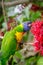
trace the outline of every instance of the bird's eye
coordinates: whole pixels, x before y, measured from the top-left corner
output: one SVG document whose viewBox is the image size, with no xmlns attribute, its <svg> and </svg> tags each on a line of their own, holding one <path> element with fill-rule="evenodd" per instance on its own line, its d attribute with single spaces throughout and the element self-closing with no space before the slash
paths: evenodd
<svg viewBox="0 0 43 65">
<path fill-rule="evenodd" d="M 31 27 L 31 24 L 28 24 L 29 27 Z"/>
</svg>

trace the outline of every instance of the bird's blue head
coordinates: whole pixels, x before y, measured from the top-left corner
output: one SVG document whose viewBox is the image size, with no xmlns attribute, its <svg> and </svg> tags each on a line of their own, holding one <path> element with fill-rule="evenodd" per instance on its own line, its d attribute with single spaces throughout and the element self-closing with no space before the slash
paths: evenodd
<svg viewBox="0 0 43 65">
<path fill-rule="evenodd" d="M 33 22 L 28 21 L 30 22 L 24 22 L 23 24 L 24 28 L 24 32 L 26 32 L 30 30 L 31 28 L 31 23 Z"/>
</svg>

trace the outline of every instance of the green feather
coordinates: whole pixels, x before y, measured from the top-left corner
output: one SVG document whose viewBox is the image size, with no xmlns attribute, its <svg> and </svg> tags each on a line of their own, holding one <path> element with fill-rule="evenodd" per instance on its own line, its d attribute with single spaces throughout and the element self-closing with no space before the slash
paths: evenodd
<svg viewBox="0 0 43 65">
<path fill-rule="evenodd" d="M 17 39 L 16 41 L 15 35 L 16 31 L 21 32 L 23 32 L 23 26 L 21 25 L 19 25 L 12 30 L 8 32 L 7 31 L 3 39 L 1 49 L 2 55 L 1 62 L 2 60 L 2 65 L 6 65 L 6 61 L 10 58 L 9 57 L 15 53 L 17 44 Z"/>
</svg>

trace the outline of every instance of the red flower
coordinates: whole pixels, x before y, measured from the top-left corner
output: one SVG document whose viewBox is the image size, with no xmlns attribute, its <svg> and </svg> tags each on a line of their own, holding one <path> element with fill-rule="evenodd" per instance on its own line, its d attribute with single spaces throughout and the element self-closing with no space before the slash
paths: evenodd
<svg viewBox="0 0 43 65">
<path fill-rule="evenodd" d="M 35 40 L 34 44 L 35 48 L 36 51 L 40 50 L 40 54 L 43 55 L 43 21 L 39 20 L 37 20 L 33 23 L 32 24 L 31 32 L 33 33 Z"/>
<path fill-rule="evenodd" d="M 40 49 L 39 44 L 39 42 L 37 41 L 35 42 L 34 42 L 33 46 L 36 48 L 33 50 L 38 51 Z"/>
</svg>

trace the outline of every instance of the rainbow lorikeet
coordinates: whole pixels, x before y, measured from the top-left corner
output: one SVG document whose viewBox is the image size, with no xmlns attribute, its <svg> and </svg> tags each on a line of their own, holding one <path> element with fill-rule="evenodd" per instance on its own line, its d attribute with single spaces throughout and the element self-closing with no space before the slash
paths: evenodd
<svg viewBox="0 0 43 65">
<path fill-rule="evenodd" d="M 23 38 L 24 33 L 30 30 L 31 26 L 31 24 L 30 26 L 31 22 L 26 22 L 24 23 L 23 23 L 19 25 L 12 30 L 5 33 L 2 43 L 1 49 L 1 53 L 0 57 L 1 63 L 2 65 L 6 65 L 6 61 L 10 58 L 9 57 L 15 53 L 16 50 L 17 52 L 17 45 L 20 41 L 21 43 L 22 36 Z"/>
</svg>

